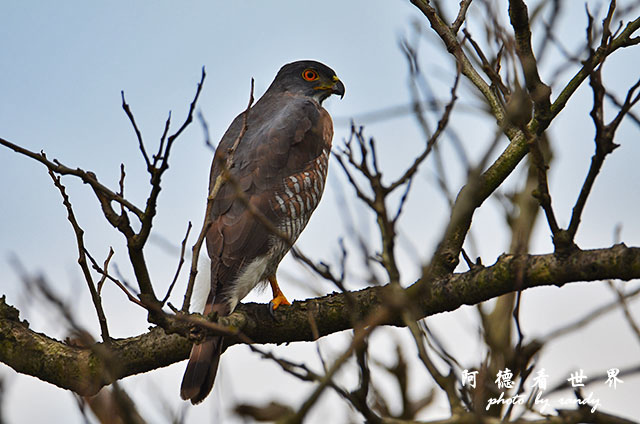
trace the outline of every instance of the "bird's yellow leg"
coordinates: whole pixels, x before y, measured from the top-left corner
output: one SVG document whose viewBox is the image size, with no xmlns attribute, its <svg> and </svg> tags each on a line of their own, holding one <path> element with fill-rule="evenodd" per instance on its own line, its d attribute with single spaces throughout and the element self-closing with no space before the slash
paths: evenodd
<svg viewBox="0 0 640 424">
<path fill-rule="evenodd" d="M 273 295 L 273 298 L 270 303 L 271 309 L 273 311 L 281 305 L 290 305 L 290 302 L 286 298 L 280 289 L 275 275 L 267 277 L 270 283 Z"/>
</svg>

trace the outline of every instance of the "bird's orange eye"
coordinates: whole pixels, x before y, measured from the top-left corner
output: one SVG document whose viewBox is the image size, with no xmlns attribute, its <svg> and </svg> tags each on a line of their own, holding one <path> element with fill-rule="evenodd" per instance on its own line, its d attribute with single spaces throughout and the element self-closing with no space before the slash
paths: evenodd
<svg viewBox="0 0 640 424">
<path fill-rule="evenodd" d="M 311 69 L 306 69 L 308 70 L 303 71 L 302 76 L 306 81 L 314 81 L 318 79 L 319 79 L 318 73 L 315 71 Z"/>
</svg>

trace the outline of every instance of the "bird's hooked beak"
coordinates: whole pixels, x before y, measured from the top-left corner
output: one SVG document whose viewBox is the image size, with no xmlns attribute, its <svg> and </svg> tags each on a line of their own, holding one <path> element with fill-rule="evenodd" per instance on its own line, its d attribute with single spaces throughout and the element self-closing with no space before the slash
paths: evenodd
<svg viewBox="0 0 640 424">
<path fill-rule="evenodd" d="M 324 100 L 332 94 L 336 94 L 343 98 L 345 92 L 345 88 L 344 84 L 340 81 L 338 77 L 334 75 L 330 82 L 314 87 L 315 90 L 320 90 L 329 94 L 322 94 L 320 98 Z"/>
<path fill-rule="evenodd" d="M 342 99 L 345 93 L 345 88 L 344 84 L 340 81 L 338 77 L 334 75 L 332 79 L 334 83 L 331 87 L 331 93 L 334 94 L 340 95 L 341 100 Z"/>
</svg>

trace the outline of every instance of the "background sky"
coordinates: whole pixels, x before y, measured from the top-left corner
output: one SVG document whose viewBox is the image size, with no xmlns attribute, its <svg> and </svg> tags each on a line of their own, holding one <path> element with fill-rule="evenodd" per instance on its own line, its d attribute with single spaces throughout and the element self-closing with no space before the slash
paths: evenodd
<svg viewBox="0 0 640 424">
<path fill-rule="evenodd" d="M 411 115 L 373 121 L 368 113 L 406 104 L 409 98 L 407 64 L 398 42 L 403 38 L 419 39 L 419 62 L 435 98 L 447 99 L 455 68 L 438 40 L 429 33 L 428 23 L 408 1 L 394 0 L 301 2 L 285 0 L 217 2 L 83 2 L 0 2 L 0 136 L 34 151 L 43 151 L 67 165 L 94 171 L 102 183 L 116 188 L 122 162 L 127 167 L 126 196 L 139 205 L 146 199 L 148 180 L 134 134 L 120 104 L 123 89 L 150 151 L 154 150 L 170 110 L 175 131 L 184 119 L 204 65 L 208 74 L 198 106 L 208 123 L 213 142 L 218 140 L 234 117 L 246 107 L 251 77 L 256 79 L 256 98 L 264 92 L 282 64 L 301 59 L 317 59 L 333 68 L 346 86 L 346 97 L 324 102 L 335 121 L 334 145 L 340 146 L 348 136 L 351 117 L 376 139 L 385 180 L 397 177 L 423 147 L 424 140 Z M 76 260 L 75 240 L 58 193 L 43 166 L 0 147 L 0 290 L 35 330 L 63 339 L 69 327 L 19 280 L 16 263 L 30 271 L 44 275 L 83 326 L 95 332 L 98 326 Z M 264 403 L 275 399 L 296 406 L 314 389 L 289 377 L 242 346 L 234 346 L 223 357 L 214 393 L 200 407 L 186 407 L 177 394 L 185 362 L 122 381 L 149 422 L 167 422 L 168 413 L 186 413 L 186 422 L 230 422 L 229 410 L 237 402 Z M 195 122 L 175 144 L 170 169 L 165 175 L 154 232 L 146 254 L 158 292 L 165 290 L 175 272 L 178 248 L 190 220 L 197 228 L 203 220 L 211 152 L 203 143 L 203 129 Z M 618 132 L 619 148 L 607 159 L 585 210 L 576 242 L 585 249 L 612 245 L 616 226 L 628 246 L 640 245 L 638 158 L 640 154 L 638 127 L 626 120 Z M 546 348 L 539 361 L 555 383 L 581 367 L 588 376 L 638 364 L 639 344 L 618 312 Z M 593 126 L 587 114 L 593 101 L 585 83 L 550 129 L 554 158 L 549 176 L 551 192 L 560 225 L 566 226 L 593 153 Z M 404 285 L 412 283 L 440 237 L 448 215 L 448 205 L 439 190 L 432 158 L 421 168 L 401 221 L 398 252 Z M 338 262 L 338 239 L 346 236 L 349 219 L 364 239 L 375 245 L 375 220 L 358 201 L 333 160 L 323 201 L 297 244 L 308 256 L 334 264 Z M 604 283 L 579 283 L 562 288 L 533 289 L 523 294 L 522 321 L 527 337 L 540 336 L 614 298 Z M 6 380 L 3 413 L 8 422 L 81 421 L 73 395 L 0 364 L 0 375 Z M 91 252 L 102 262 L 111 246 L 116 250 L 114 262 L 125 279 L 132 279 L 121 237 L 106 223 L 89 188 L 69 177 L 63 178 Z M 479 159 L 493 139 L 493 121 L 480 111 L 480 103 L 464 80 L 459 93 L 461 109 L 452 115 L 452 123 L 473 164 Z M 468 307 L 427 320 L 466 367 L 481 362 L 475 309 Z M 509 246 L 501 203 L 491 198 L 476 215 L 472 228 L 475 244 L 466 248 L 489 265 Z M 113 337 L 135 336 L 148 328 L 144 311 L 129 303 L 117 288 L 106 285 L 102 294 Z M 291 301 L 324 294 L 334 290 L 287 256 L 280 269 L 281 286 Z M 615 392 L 601 384 L 593 386 L 604 410 L 639 417 L 639 377 L 628 377 Z M 638 78 L 639 50 L 626 49 L 607 61 L 604 82 L 621 97 Z M 582 2 L 571 2 L 558 24 L 556 36 L 573 53 L 583 41 L 586 19 Z M 417 360 L 405 329 L 380 329 L 371 340 L 376 359 L 390 365 L 398 341 L 413 365 Z M 551 48 L 541 73 L 544 81 L 555 81 L 553 98 L 576 69 Z M 341 422 L 350 413 L 328 392 L 310 414 L 310 422 Z M 465 181 L 465 169 L 448 139 L 443 139 L 442 154 L 453 195 Z M 319 368 L 315 343 L 299 343 L 274 349 L 281 356 Z M 341 352 L 349 338 L 340 333 L 317 342 L 326 359 Z M 547 226 L 539 221 L 532 242 L 532 252 L 547 253 L 553 250 Z M 424 393 L 435 384 L 419 366 L 410 383 L 413 394 Z M 351 258 L 350 289 L 362 287 L 360 262 Z M 447 416 L 446 404 L 441 403 L 424 418 Z M 482 23 L 483 8 L 474 3 L 468 14 Z M 345 383 L 358 381 L 353 366 L 340 376 Z M 520 186 L 521 168 L 506 183 L 512 190 Z M 246 300 L 268 302 L 268 293 L 253 293 Z M 469 26 L 476 39 L 484 42 L 482 26 Z M 171 299 L 180 305 L 185 278 Z M 505 2 L 496 2 L 504 20 Z M 598 11 L 597 2 L 590 2 L 591 11 Z"/>
</svg>

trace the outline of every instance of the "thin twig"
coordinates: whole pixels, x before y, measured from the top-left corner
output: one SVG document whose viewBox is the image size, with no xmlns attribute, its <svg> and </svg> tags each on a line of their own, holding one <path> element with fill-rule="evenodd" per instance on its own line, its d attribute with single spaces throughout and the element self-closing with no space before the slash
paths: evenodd
<svg viewBox="0 0 640 424">
<path fill-rule="evenodd" d="M 124 186 L 126 174 L 125 170 L 125 166 L 122 162 L 120 166 L 121 174 L 119 182 L 119 192 L 118 194 L 123 198 L 125 197 L 124 192 Z M 121 203 L 121 215 L 125 215 L 125 210 L 123 205 Z"/>
<path fill-rule="evenodd" d="M 460 0 L 460 8 L 457 16 L 455 20 L 451 26 L 451 31 L 455 34 L 457 33 L 464 22 L 466 18 L 466 14 L 472 0 Z"/>
<path fill-rule="evenodd" d="M 334 362 L 326 373 L 320 380 L 318 385 L 312 393 L 303 403 L 295 415 L 284 420 L 284 424 L 301 424 L 312 407 L 317 401 L 326 388 L 332 385 L 332 380 L 335 374 L 341 369 L 344 364 L 352 355 L 356 347 L 360 345 L 377 327 L 377 325 L 389 317 L 389 308 L 383 308 L 376 313 L 369 315 L 366 320 L 354 329 L 354 335 L 349 346 Z"/>
<path fill-rule="evenodd" d="M 186 233 L 184 238 L 181 244 L 180 257 L 177 269 L 173 279 L 168 289 L 166 294 L 161 303 L 164 305 L 168 300 L 175 285 L 177 281 L 182 267 L 184 263 L 184 256 L 186 248 L 186 245 L 190 231 L 191 231 L 192 225 L 189 220 Z"/>
<path fill-rule="evenodd" d="M 211 143 L 209 127 L 205 117 L 201 110 L 199 110 L 197 115 L 202 127 L 205 144 L 210 149 L 215 152 L 216 147 Z"/>
<path fill-rule="evenodd" d="M 126 102 L 125 97 L 124 91 L 122 89 L 121 93 L 122 107 L 130 121 L 132 125 L 138 141 L 140 150 L 148 170 L 152 169 L 151 168 L 151 163 L 148 155 L 145 148 L 143 140 L 142 135 L 138 127 L 133 114 L 128 103 Z"/>
<path fill-rule="evenodd" d="M 163 132 L 160 138 L 159 146 L 158 147 L 158 152 L 154 156 L 153 168 L 157 168 L 157 164 L 163 157 L 163 149 L 167 138 L 171 123 L 171 119 L 172 115 L 171 111 L 169 111 L 165 124 Z M 203 70 L 204 72 L 204 67 Z"/>
<path fill-rule="evenodd" d="M 542 343 L 546 344 L 555 339 L 574 332 L 579 329 L 591 324 L 595 322 L 596 319 L 608 313 L 616 310 L 619 306 L 619 299 L 605 304 L 588 312 L 581 318 L 567 325 L 561 327 L 553 331 L 542 337 L 541 336 Z M 626 302 L 640 295 L 640 286 L 634 290 L 624 294 L 623 296 Z"/>
<path fill-rule="evenodd" d="M 5 139 L 0 138 L 0 145 L 7 147 L 17 153 L 24 155 L 41 163 L 56 174 L 63 175 L 72 175 L 77 177 L 91 186 L 95 193 L 105 196 L 109 200 L 121 204 L 141 219 L 143 212 L 133 204 L 100 183 L 95 174 L 89 171 L 85 171 L 80 168 L 71 168 L 64 165 L 59 160 L 50 161 L 44 152 L 36 153 L 15 144 Z"/>
<path fill-rule="evenodd" d="M 74 212 L 65 188 L 62 184 L 60 177 L 55 175 L 53 171 L 49 168 L 49 174 L 60 193 L 63 199 L 63 204 L 67 211 L 67 217 L 73 229 L 76 236 L 76 241 L 78 252 L 78 263 L 83 273 L 84 278 L 89 290 L 94 307 L 96 311 L 101 330 L 101 337 L 106 344 L 110 343 L 110 337 L 106 317 L 102 305 L 102 300 L 94 281 L 87 263 L 86 249 L 84 243 L 84 231 L 77 222 Z"/>
<path fill-rule="evenodd" d="M 430 358 L 424 344 L 424 340 L 425 336 L 414 319 L 406 310 L 402 315 L 405 324 L 409 329 L 417 348 L 419 357 L 436 383 L 443 391 L 446 394 L 452 414 L 464 410 L 456 390 L 457 382 L 455 374 L 451 367 L 449 374 L 445 375 L 440 372 Z"/>
<path fill-rule="evenodd" d="M 640 86 L 640 79 L 628 90 L 626 98 L 615 118 L 608 124 L 604 124 L 604 97 L 606 91 L 601 80 L 601 66 L 591 74 L 590 82 L 593 92 L 593 107 L 590 114 L 594 123 L 596 130 L 595 139 L 595 151 L 592 157 L 590 167 L 582 187 L 578 198 L 574 206 L 569 226 L 567 232 L 571 238 L 575 237 L 587 199 L 590 193 L 596 178 L 599 173 L 605 159 L 607 155 L 613 152 L 619 146 L 613 142 L 616 131 L 623 118 L 628 112 L 640 99 L 640 95 L 635 93 Z"/>
<path fill-rule="evenodd" d="M 487 58 L 481 47 L 479 45 L 473 38 L 466 27 L 463 31 L 465 38 L 469 42 L 480 60 L 481 65 L 484 72 L 489 78 L 492 83 L 499 91 L 502 95 L 502 97 L 506 97 L 512 93 L 508 86 L 504 83 L 500 74 L 496 71 Z M 504 103 L 502 98 L 498 97 L 503 103 Z M 498 65 L 501 62 L 497 61 Z"/>
<path fill-rule="evenodd" d="M 107 280 L 108 270 L 109 264 L 115 252 L 114 251 L 112 247 L 110 247 L 109 250 L 107 257 L 104 262 L 102 269 L 103 273 L 101 278 L 97 285 L 97 290 L 99 294 L 100 294 L 105 281 Z M 88 256 L 92 259 L 90 255 Z M 95 266 L 97 264 L 94 264 L 94 268 Z"/>
<path fill-rule="evenodd" d="M 203 66 L 200 80 L 197 85 L 196 92 L 189 108 L 186 118 L 177 131 L 168 137 L 165 148 L 163 148 L 165 138 L 170 122 L 170 115 L 165 124 L 165 131 L 161 139 L 158 153 L 154 159 L 153 165 L 149 172 L 151 179 L 151 189 L 147 198 L 145 211 L 141 221 L 142 227 L 134 239 L 130 240 L 130 244 L 136 249 L 140 250 L 148 238 L 151 230 L 153 218 L 155 217 L 158 197 L 161 191 L 161 180 L 164 173 L 168 170 L 169 166 L 170 151 L 175 141 L 190 124 L 193 119 L 193 115 L 199 97 L 202 90 L 206 74 L 205 69 Z M 146 293 L 148 288 L 141 287 L 141 292 Z"/>
<path fill-rule="evenodd" d="M 631 314 L 627 300 L 627 296 L 615 285 L 613 281 L 609 280 L 608 279 L 607 283 L 611 289 L 616 295 L 618 299 L 618 302 L 628 324 L 635 335 L 638 341 L 640 342 L 640 328 Z"/>
</svg>

